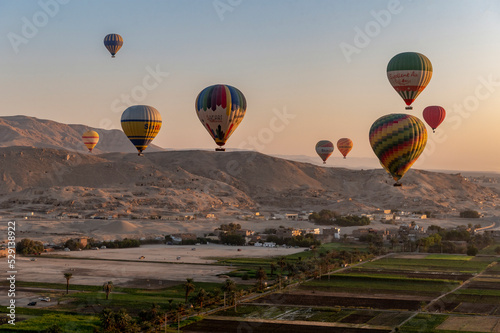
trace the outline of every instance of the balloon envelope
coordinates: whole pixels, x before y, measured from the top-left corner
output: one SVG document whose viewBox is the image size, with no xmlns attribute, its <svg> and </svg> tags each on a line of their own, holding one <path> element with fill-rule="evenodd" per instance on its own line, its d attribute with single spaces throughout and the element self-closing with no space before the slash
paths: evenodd
<svg viewBox="0 0 500 333">
<path fill-rule="evenodd" d="M 337 145 L 338 150 L 339 150 L 344 157 L 344 159 L 345 159 L 348 153 L 352 150 L 353 146 L 353 141 L 348 138 L 342 138 L 338 140 Z"/>
<path fill-rule="evenodd" d="M 427 106 L 423 111 L 423 117 L 424 119 L 427 123 L 433 130 L 433 131 L 442 123 L 446 116 L 446 112 L 445 109 L 439 106 Z"/>
<path fill-rule="evenodd" d="M 124 132 L 137 149 L 140 155 L 144 149 L 146 149 L 148 145 L 156 136 L 161 128 L 162 122 L 160 113 L 153 107 L 145 105 L 136 105 L 128 108 L 123 112 L 121 119 L 121 125 Z"/>
<path fill-rule="evenodd" d="M 323 161 L 325 165 L 327 159 L 331 156 L 334 150 L 334 146 L 332 142 L 327 140 L 321 140 L 316 144 L 315 149 L 317 153 Z"/>
<path fill-rule="evenodd" d="M 88 130 L 90 131 L 86 131 L 82 136 L 83 142 L 90 152 L 92 152 L 93 148 L 95 147 L 99 140 L 99 137 L 98 133 L 92 130 Z"/>
<path fill-rule="evenodd" d="M 427 141 L 427 132 L 425 126 L 421 120 L 414 116 L 405 114 L 390 114 L 381 117 L 374 122 L 370 129 L 369 136 L 369 140 L 373 150 L 380 162 L 396 182 L 400 180 L 418 158 L 423 151 Z"/>
<path fill-rule="evenodd" d="M 196 99 L 195 106 L 198 118 L 209 133 L 217 145 L 224 146 L 228 139 L 241 122 L 245 114 L 247 106 L 246 99 L 240 90 L 229 85 L 217 84 L 206 88 L 199 93 Z"/>
<path fill-rule="evenodd" d="M 107 49 L 111 54 L 112 58 L 114 58 L 116 53 L 117 53 L 122 46 L 123 44 L 123 40 L 121 36 L 117 34 L 109 34 L 105 36 L 104 40 L 104 44 Z"/>
<path fill-rule="evenodd" d="M 394 56 L 389 62 L 387 68 L 387 75 L 389 82 L 406 103 L 407 109 L 411 109 L 411 105 L 418 96 L 425 88 L 428 84 L 432 76 L 433 71 L 431 62 L 425 55 L 414 52 L 405 52 Z"/>
</svg>

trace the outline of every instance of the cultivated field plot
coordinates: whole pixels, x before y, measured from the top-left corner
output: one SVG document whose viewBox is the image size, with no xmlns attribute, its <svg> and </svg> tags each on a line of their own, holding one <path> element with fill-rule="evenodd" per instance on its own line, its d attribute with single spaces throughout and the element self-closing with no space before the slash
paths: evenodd
<svg viewBox="0 0 500 333">
<path fill-rule="evenodd" d="M 324 306 L 320 307 L 298 306 L 289 306 L 269 305 L 255 303 L 239 306 L 236 313 L 233 308 L 217 314 L 220 317 L 228 317 L 234 319 L 235 317 L 242 318 L 246 320 L 254 319 L 292 321 L 303 321 L 323 323 L 334 323 L 361 324 L 369 325 L 378 329 L 382 328 L 387 329 L 400 324 L 405 320 L 410 317 L 410 313 L 401 313 L 394 311 L 382 311 L 363 309 L 365 310 L 353 309 L 341 309 L 337 307 L 330 307 Z"/>
<path fill-rule="evenodd" d="M 372 333 L 383 333 L 392 331 L 387 329 L 379 329 L 360 327 L 354 325 L 350 326 L 333 324 L 327 325 L 320 325 L 316 324 L 295 322 L 293 323 L 273 322 L 229 320 L 207 319 L 198 322 L 183 329 L 183 333 L 208 332 L 262 332 L 285 333 Z"/>
<path fill-rule="evenodd" d="M 469 332 L 500 332 L 500 317 L 486 316 L 467 316 L 461 317 L 457 316 L 453 316 L 448 318 L 441 324 L 436 327 L 439 330 L 459 331 L 462 332 L 464 331 Z"/>
<path fill-rule="evenodd" d="M 377 274 L 373 275 L 365 274 L 358 275 L 357 273 L 352 274 L 346 273 L 332 275 L 329 280 L 325 275 L 319 280 L 313 280 L 305 283 L 300 286 L 300 290 L 305 290 L 336 293 L 340 292 L 343 293 L 348 292 L 355 296 L 355 294 L 374 295 L 374 294 L 391 295 L 411 295 L 419 300 L 429 300 L 442 294 L 450 291 L 459 286 L 459 282 L 454 280 L 407 278 L 395 275 L 389 275 Z"/>
<path fill-rule="evenodd" d="M 406 271 L 424 273 L 438 273 L 471 274 L 478 273 L 486 268 L 494 259 L 491 257 L 472 257 L 460 255 L 417 255 L 416 258 L 409 255 L 399 256 L 396 255 L 369 262 L 361 266 L 363 270 L 385 270 Z"/>
<path fill-rule="evenodd" d="M 418 310 L 424 304 L 432 299 L 420 297 L 416 299 L 407 299 L 395 298 L 371 295 L 348 295 L 348 297 L 341 295 L 338 296 L 333 293 L 323 293 L 322 295 L 307 293 L 297 291 L 287 294 L 282 294 L 279 298 L 272 295 L 261 298 L 255 301 L 256 303 L 267 304 L 281 304 L 301 306 L 308 306 L 312 307 L 317 306 L 340 307 L 345 308 L 366 308 L 381 309 Z"/>
<path fill-rule="evenodd" d="M 500 277 L 497 270 L 499 265 L 495 265 L 490 267 L 479 276 L 474 278 L 462 288 L 453 293 L 448 295 L 432 306 L 429 311 L 441 311 L 471 314 L 500 315 Z"/>
</svg>

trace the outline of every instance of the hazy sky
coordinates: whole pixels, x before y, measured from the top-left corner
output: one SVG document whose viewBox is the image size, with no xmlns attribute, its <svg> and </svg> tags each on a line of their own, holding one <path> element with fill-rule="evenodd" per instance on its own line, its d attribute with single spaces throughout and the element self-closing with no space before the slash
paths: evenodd
<svg viewBox="0 0 500 333">
<path fill-rule="evenodd" d="M 246 116 L 227 144 L 227 148 L 253 149 L 268 154 L 313 155 L 316 142 L 325 139 L 335 143 L 340 137 L 350 137 L 355 143 L 349 157 L 374 157 L 368 139 L 369 128 L 376 119 L 388 113 L 406 112 L 422 118 L 422 110 L 428 105 L 441 105 L 447 110 L 448 117 L 434 135 L 429 128 L 428 146 L 415 167 L 423 169 L 442 169 L 500 171 L 500 114 L 500 45 L 498 38 L 500 27 L 500 2 L 471 0 L 427 1 L 239 0 L 117 1 L 49 0 L 30 1 L 2 0 L 0 4 L 0 59 L 2 103 L 0 115 L 26 115 L 66 123 L 105 128 L 120 128 L 121 113 L 130 105 L 147 104 L 159 109 L 164 124 L 154 143 L 171 149 L 212 148 L 216 146 L 195 115 L 194 102 L 198 93 L 207 86 L 218 83 L 232 84 L 245 94 L 248 105 Z M 405 104 L 386 79 L 386 65 L 395 54 L 412 50 L 425 54 L 433 64 L 434 73 L 430 83 L 413 105 L 413 111 L 404 111 Z M 109 33 L 118 33 L 124 38 L 124 45 L 113 60 L 103 45 L 103 37 Z M 331 165 L 342 166 L 343 160 L 337 159 Z"/>
</svg>

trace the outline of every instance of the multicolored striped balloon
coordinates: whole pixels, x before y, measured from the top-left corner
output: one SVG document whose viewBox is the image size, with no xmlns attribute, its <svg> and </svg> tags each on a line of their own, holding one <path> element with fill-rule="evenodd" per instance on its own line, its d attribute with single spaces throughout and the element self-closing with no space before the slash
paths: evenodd
<svg viewBox="0 0 500 333">
<path fill-rule="evenodd" d="M 391 85 L 403 99 L 407 105 L 406 109 L 410 110 L 412 109 L 411 105 L 418 96 L 425 88 L 428 84 L 432 76 L 433 70 L 431 62 L 425 55 L 414 52 L 404 52 L 393 57 L 388 64 L 387 69 L 387 76 Z"/>
<path fill-rule="evenodd" d="M 237 88 L 227 85 L 218 84 L 206 88 L 200 92 L 196 99 L 195 106 L 198 117 L 213 139 L 218 146 L 224 146 L 226 142 L 241 122 L 246 112 L 247 104 L 244 95 Z M 224 150 L 222 147 L 215 150 Z"/>
<path fill-rule="evenodd" d="M 425 148 L 427 140 L 427 131 L 424 124 L 421 120 L 414 116 L 406 114 L 390 114 L 381 117 L 374 122 L 370 129 L 369 138 L 370 143 L 375 154 L 379 159 L 381 164 L 397 183 L 394 185 L 399 185 L 399 181 L 419 157 Z"/>
<path fill-rule="evenodd" d="M 445 109 L 439 106 L 427 106 L 423 111 L 423 117 L 427 124 L 433 129 L 433 133 L 435 130 L 444 120 L 446 116 L 446 112 Z"/>
<path fill-rule="evenodd" d="M 142 155 L 142 151 L 146 149 L 148 145 L 156 136 L 161 129 L 162 121 L 160 113 L 153 107 L 145 105 L 136 105 L 128 108 L 123 112 L 121 119 L 121 125 L 124 132 L 137 149 L 140 155 Z"/>
<path fill-rule="evenodd" d="M 353 141 L 348 138 L 342 138 L 337 141 L 337 147 L 338 149 L 344 157 L 344 159 L 345 159 L 348 153 L 352 150 L 353 146 Z"/>
<path fill-rule="evenodd" d="M 316 144 L 315 149 L 317 153 L 323 161 L 323 164 L 326 164 L 326 160 L 331 156 L 334 150 L 334 146 L 332 142 L 327 140 L 321 140 Z"/>
<path fill-rule="evenodd" d="M 93 148 L 95 147 L 99 140 L 99 137 L 98 133 L 92 130 L 88 130 L 90 131 L 86 131 L 82 136 L 83 142 L 90 152 L 92 152 Z"/>
<path fill-rule="evenodd" d="M 105 36 L 104 40 L 104 44 L 107 49 L 111 54 L 112 58 L 114 58 L 116 53 L 117 53 L 122 46 L 123 44 L 123 40 L 121 36 L 117 34 L 109 34 Z"/>
</svg>

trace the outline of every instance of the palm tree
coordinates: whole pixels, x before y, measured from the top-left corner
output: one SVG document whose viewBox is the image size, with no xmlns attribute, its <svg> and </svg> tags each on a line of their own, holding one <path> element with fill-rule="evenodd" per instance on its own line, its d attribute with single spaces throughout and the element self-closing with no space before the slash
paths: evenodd
<svg viewBox="0 0 500 333">
<path fill-rule="evenodd" d="M 185 303 L 187 303 L 188 298 L 189 294 L 195 290 L 195 286 L 193 282 L 193 279 L 187 278 L 185 284 L 184 282 L 185 294 Z"/>
<path fill-rule="evenodd" d="M 112 281 L 108 281 L 108 282 L 103 284 L 103 290 L 106 294 L 106 300 L 108 300 L 109 295 L 114 288 L 113 282 Z"/>
<path fill-rule="evenodd" d="M 235 290 L 236 288 L 236 284 L 233 280 L 229 279 L 226 279 L 226 280 L 223 286 L 222 285 L 222 290 L 225 292 L 231 292 Z"/>
<path fill-rule="evenodd" d="M 277 267 L 275 263 L 272 263 L 270 264 L 271 276 L 273 276 L 275 271 Z"/>
<path fill-rule="evenodd" d="M 208 296 L 207 292 L 202 288 L 201 288 L 196 296 L 196 303 L 199 304 L 200 308 L 203 309 L 203 305 Z"/>
<path fill-rule="evenodd" d="M 283 273 L 283 269 L 286 265 L 286 261 L 284 256 L 283 256 L 278 259 L 278 265 L 280 268 L 280 274 L 282 277 Z"/>
<path fill-rule="evenodd" d="M 267 277 L 265 270 L 261 267 L 259 267 L 259 269 L 256 273 L 256 279 L 258 280 L 259 284 L 259 290 L 261 290 L 263 289 L 264 281 L 265 279 L 266 281 Z"/>
<path fill-rule="evenodd" d="M 236 283 L 232 280 L 227 278 L 224 284 L 221 289 L 225 292 L 223 293 L 227 293 L 231 294 L 235 292 L 236 288 Z"/>
<path fill-rule="evenodd" d="M 69 281 L 72 277 L 72 273 L 66 272 L 64 274 L 64 278 L 66 279 L 67 283 L 66 290 L 66 294 L 70 293 L 69 292 Z"/>
</svg>

